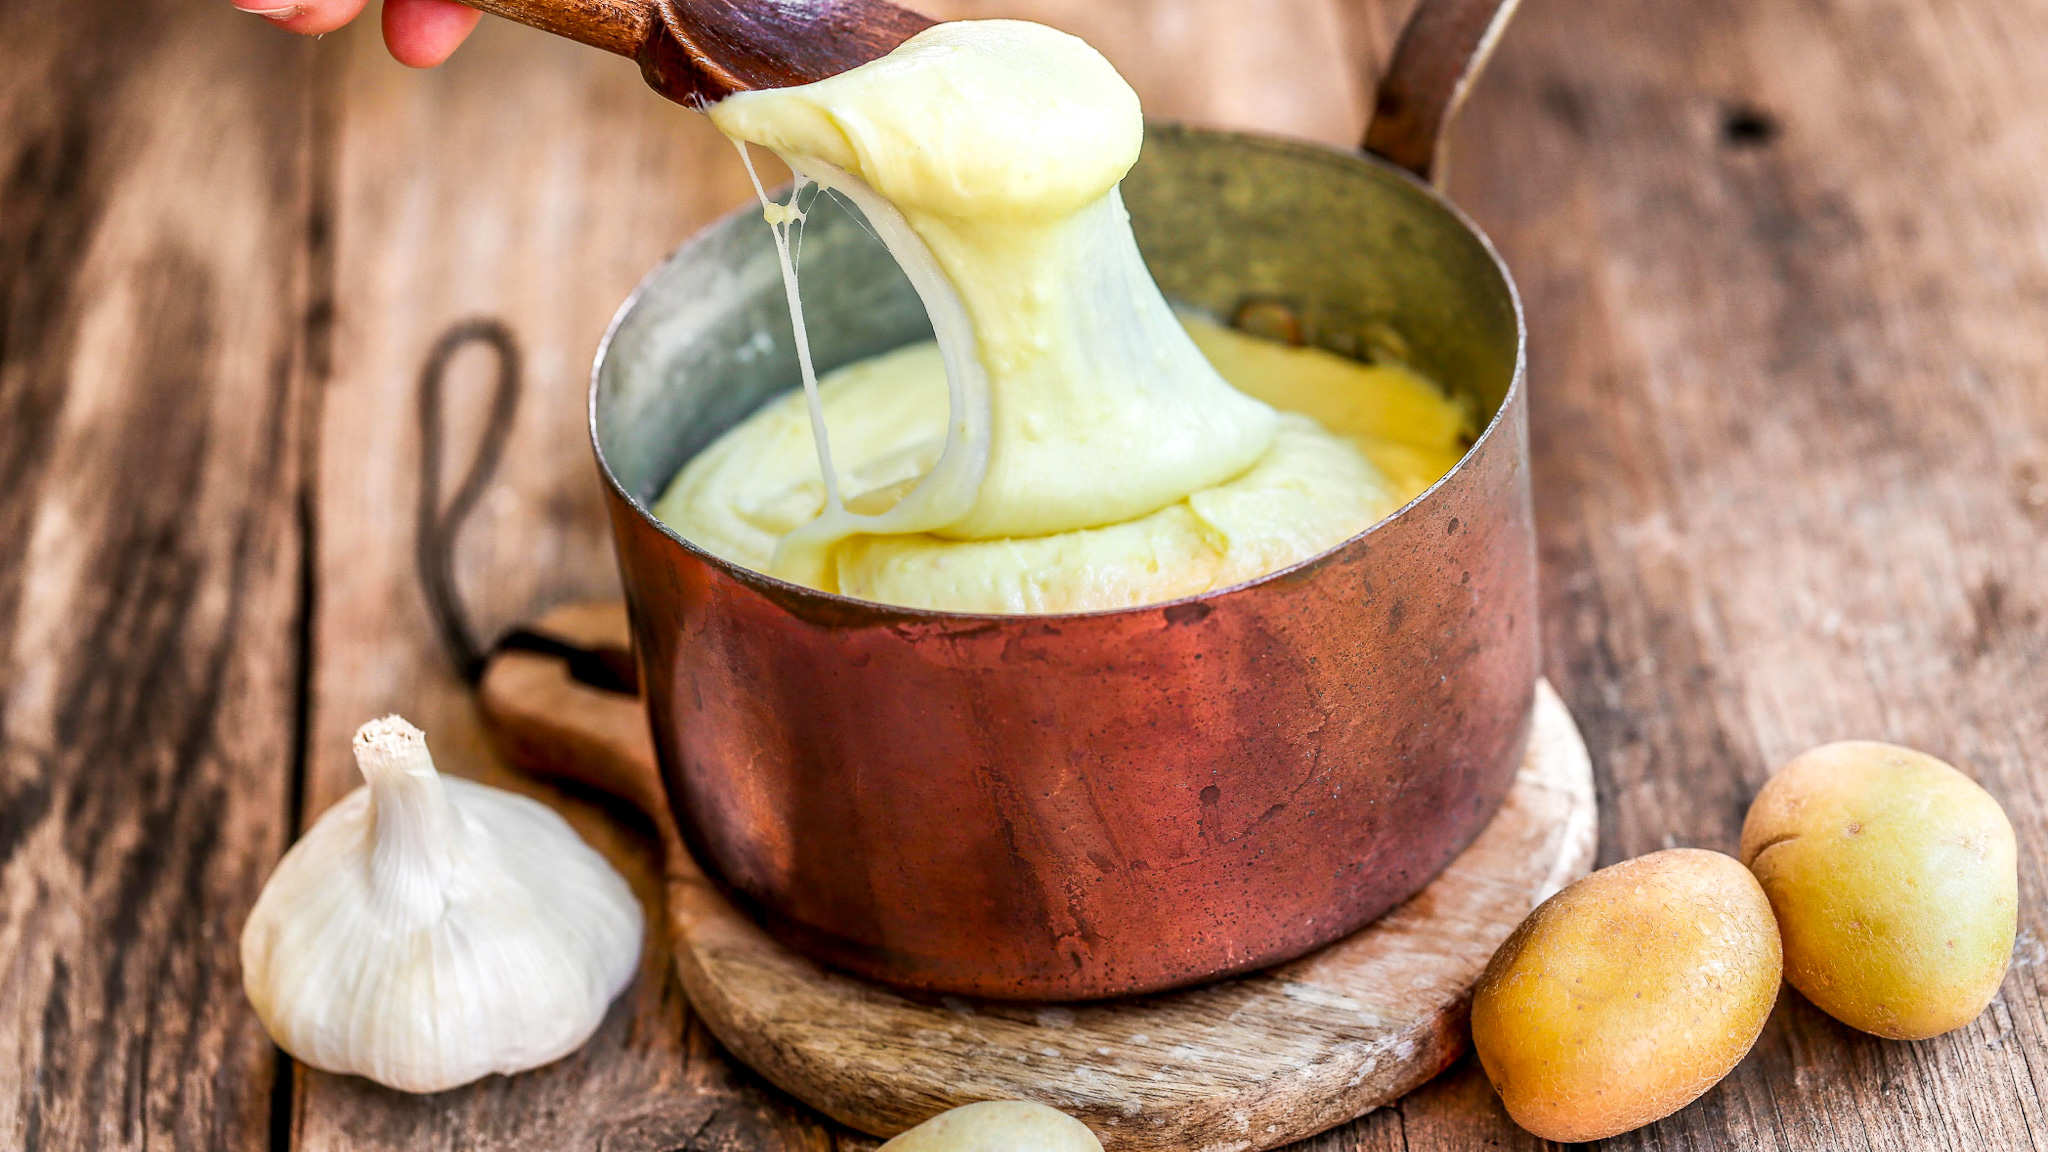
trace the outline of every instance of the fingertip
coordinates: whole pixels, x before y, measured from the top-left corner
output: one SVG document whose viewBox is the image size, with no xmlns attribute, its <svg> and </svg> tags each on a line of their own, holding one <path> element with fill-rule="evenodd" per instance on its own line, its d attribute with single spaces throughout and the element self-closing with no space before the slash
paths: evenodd
<svg viewBox="0 0 2048 1152">
<path fill-rule="evenodd" d="M 260 16 L 278 26 L 294 33 L 309 35 L 320 35 L 339 29 L 357 16 L 367 0 L 231 0 L 233 6 L 244 12 Z"/>
<path fill-rule="evenodd" d="M 452 0 L 384 0 L 382 15 L 383 38 L 392 56 L 401 63 L 416 68 L 434 67 L 445 61 L 462 43 L 478 23 L 482 13 Z"/>
</svg>

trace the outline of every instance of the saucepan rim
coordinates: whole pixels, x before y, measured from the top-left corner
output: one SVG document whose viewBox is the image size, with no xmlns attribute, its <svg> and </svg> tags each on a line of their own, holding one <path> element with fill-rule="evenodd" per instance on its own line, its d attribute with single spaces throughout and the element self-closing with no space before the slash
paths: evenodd
<svg viewBox="0 0 2048 1152">
<path fill-rule="evenodd" d="M 870 613 L 874 623 L 1038 623 L 1124 616 L 1228 598 L 1320 566 L 1422 508 L 1471 461 L 1497 433 L 1526 387 L 1528 333 L 1522 301 L 1513 275 L 1488 235 L 1436 187 L 1374 154 L 1256 132 L 1207 128 L 1168 121 L 1148 121 L 1148 125 L 1211 138 L 1243 141 L 1259 147 L 1277 148 L 1307 156 L 1366 164 L 1407 183 L 1460 225 L 1478 244 L 1505 289 L 1515 325 L 1515 364 L 1509 384 L 1487 425 L 1450 469 L 1415 497 L 1360 532 L 1315 555 L 1246 581 L 1175 599 L 1116 608 L 1056 613 L 978 613 L 915 608 L 827 592 L 795 583 L 728 561 L 691 542 L 664 522 L 620 482 L 607 457 L 597 421 L 603 373 L 616 336 L 654 286 L 674 265 L 688 257 L 710 233 L 741 216 L 758 216 L 758 206 L 745 203 L 705 225 L 671 251 L 639 281 L 614 314 L 598 346 L 591 371 L 587 411 L 589 437 L 604 481 L 639 517 L 687 552 L 733 579 L 776 596 Z"/>
</svg>

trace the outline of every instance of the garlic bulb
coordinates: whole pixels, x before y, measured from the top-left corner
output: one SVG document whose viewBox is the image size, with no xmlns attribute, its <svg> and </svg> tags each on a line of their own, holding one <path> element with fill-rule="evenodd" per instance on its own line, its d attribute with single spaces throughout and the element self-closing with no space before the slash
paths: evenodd
<svg viewBox="0 0 2048 1152">
<path fill-rule="evenodd" d="M 1046 1105 L 1022 1101 L 989 1101 L 964 1105 L 940 1114 L 888 1140 L 877 1152 L 1101 1152 L 1102 1146 L 1090 1129 L 1076 1119 Z"/>
<path fill-rule="evenodd" d="M 296 1058 L 324 1070 L 362 1075 L 391 1087 L 413 1092 L 442 1091 L 494 1072 L 513 1073 L 557 1060 L 586 1041 L 637 968 L 643 923 L 640 906 L 624 880 L 551 809 L 526 797 L 436 773 L 421 732 L 398 716 L 365 723 L 352 746 L 366 782 L 324 814 L 282 859 L 251 911 L 240 945 L 246 994 L 273 1039 Z"/>
</svg>

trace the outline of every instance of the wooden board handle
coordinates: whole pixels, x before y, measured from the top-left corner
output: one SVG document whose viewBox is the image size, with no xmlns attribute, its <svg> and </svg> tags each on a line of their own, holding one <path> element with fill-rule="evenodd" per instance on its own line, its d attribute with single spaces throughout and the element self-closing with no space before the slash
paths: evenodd
<svg viewBox="0 0 2048 1152">
<path fill-rule="evenodd" d="M 568 605 L 554 610 L 514 636 L 535 638 L 542 642 L 502 642 L 490 657 L 478 687 L 478 701 L 501 753 L 520 770 L 584 784 L 629 801 L 665 830 L 672 825 L 645 712 L 639 695 L 592 684 L 605 675 L 576 675 L 581 659 L 593 660 L 613 676 L 630 671 L 630 636 L 625 606 L 617 601 Z"/>
<path fill-rule="evenodd" d="M 1451 125 L 1517 7 L 1520 0 L 1419 0 L 1399 39 L 1385 75 L 1381 79 L 1363 148 L 1431 182 L 1441 184 L 1446 161 L 1445 146 Z"/>
</svg>

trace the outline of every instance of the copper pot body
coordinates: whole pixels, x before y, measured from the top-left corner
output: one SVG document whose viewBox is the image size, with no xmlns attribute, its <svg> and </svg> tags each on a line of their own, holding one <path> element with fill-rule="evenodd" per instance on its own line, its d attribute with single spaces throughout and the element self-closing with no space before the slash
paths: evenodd
<svg viewBox="0 0 2048 1152">
<path fill-rule="evenodd" d="M 777 936 L 821 961 L 898 986 L 995 998 L 1069 1001 L 1159 990 L 1276 963 L 1351 932 L 1416 892 L 1478 834 L 1506 795 L 1525 741 L 1538 664 L 1521 313 L 1510 278 L 1485 239 L 1435 192 L 1391 166 L 1361 155 L 1264 138 L 1155 125 L 1124 191 L 1143 251 L 1168 296 L 1230 316 L 1248 300 L 1285 304 L 1313 342 L 1353 354 L 1396 353 L 1470 399 L 1487 418 L 1483 434 L 1451 474 L 1392 517 L 1318 558 L 1248 584 L 1158 606 L 1077 615 L 989 616 L 907 610 L 818 593 L 722 562 L 672 533 L 646 511 L 683 461 L 798 377 L 768 232 L 749 207 L 690 240 L 650 275 L 622 310 L 597 359 L 591 411 L 657 750 L 677 824 L 704 869 Z M 843 213 L 814 210 L 802 251 L 807 319 L 820 370 L 930 335 L 923 308 L 884 250 Z"/>
</svg>

